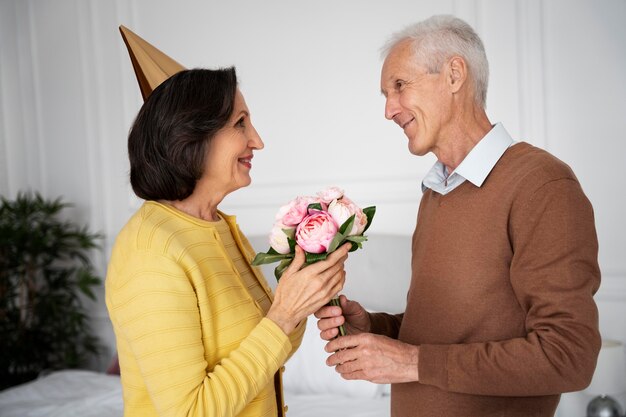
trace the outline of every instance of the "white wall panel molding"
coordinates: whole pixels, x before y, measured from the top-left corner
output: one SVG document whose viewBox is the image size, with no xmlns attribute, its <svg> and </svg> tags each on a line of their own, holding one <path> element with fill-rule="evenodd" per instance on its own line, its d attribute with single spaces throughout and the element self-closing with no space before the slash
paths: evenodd
<svg viewBox="0 0 626 417">
<path fill-rule="evenodd" d="M 135 116 L 142 104 L 133 68 L 125 45 L 120 35 L 118 44 L 119 58 L 119 67 L 123 96 L 122 100 L 123 110 L 123 125 L 126 132 L 130 128 Z M 137 21 L 135 17 L 139 14 L 135 0 L 116 0 L 115 3 L 118 26 L 123 25 L 136 32 Z M 125 188 L 126 201 L 127 212 L 132 213 L 140 207 L 142 201 L 135 196 L 128 184 Z"/>
<path fill-rule="evenodd" d="M 422 174 L 413 177 L 389 177 L 385 178 L 337 179 L 331 182 L 297 181 L 278 183 L 253 184 L 249 187 L 237 191 L 226 197 L 220 207 L 226 213 L 236 215 L 239 224 L 244 232 L 249 235 L 266 235 L 272 226 L 276 212 L 280 207 L 299 195 L 312 195 L 328 186 L 337 186 L 345 190 L 346 195 L 362 207 L 377 206 L 376 217 L 371 230 L 378 233 L 391 233 L 409 235 L 413 233 L 417 211 L 422 194 L 421 187 Z"/>
<path fill-rule="evenodd" d="M 8 92 L 11 79 L 9 75 L 12 71 L 13 67 L 8 65 L 13 61 L 11 58 L 11 53 L 15 48 L 15 43 L 10 35 L 13 31 L 15 22 L 14 15 L 14 5 L 10 2 L 0 2 L 0 64 L 0 104 L 0 195 L 4 197 L 10 196 L 9 179 L 9 170 L 7 154 L 7 142 L 10 136 L 7 122 L 8 106 L 10 106 L 9 92 Z"/>
<path fill-rule="evenodd" d="M 102 113 L 104 92 L 105 86 L 102 75 L 103 65 L 101 61 L 102 52 L 97 20 L 94 14 L 94 6 L 92 1 L 77 1 L 76 8 L 78 16 L 78 31 L 81 72 L 82 96 L 85 120 L 83 135 L 86 145 L 88 165 L 87 179 L 89 191 L 87 206 L 89 213 L 89 224 L 91 230 L 106 230 L 105 217 L 110 212 L 104 203 L 110 199 L 108 173 L 109 162 L 106 157 L 105 137 L 107 132 L 105 119 Z M 94 251 L 93 261 L 98 273 L 102 274 L 106 269 L 106 260 L 101 251 Z"/>
<path fill-rule="evenodd" d="M 0 19 L 0 60 L 2 67 L 0 74 L 1 106 L 1 129 L 3 152 L 2 170 L 3 194 L 12 197 L 19 191 L 31 189 L 42 191 L 43 173 L 42 164 L 45 164 L 40 147 L 40 132 L 38 124 L 40 112 L 35 98 L 36 88 L 33 64 L 36 58 L 33 49 L 33 28 L 30 2 L 3 2 Z"/>
<path fill-rule="evenodd" d="M 544 79 L 545 75 L 544 60 L 544 37 L 543 26 L 544 20 L 542 4 L 542 0 L 517 0 L 515 4 L 517 19 L 516 23 L 518 64 L 520 69 L 518 73 L 519 81 L 518 97 L 520 102 L 519 106 L 520 130 L 521 140 L 528 141 L 544 149 L 548 146 L 547 139 L 545 121 L 547 117 L 545 102 Z"/>
<path fill-rule="evenodd" d="M 3 98 L 5 97 L 4 88 L 5 77 L 3 75 L 3 68 L 0 64 L 0 196 L 9 196 L 8 174 L 9 176 L 6 152 L 6 143 L 8 136 L 6 126 L 5 117 L 4 102 Z M 0 38 L 6 37 L 1 28 L 7 27 L 5 20 L 7 11 L 5 6 L 2 2 L 0 5 Z M 3 45 L 0 42 L 0 62 L 9 62 L 5 54 Z"/>
<path fill-rule="evenodd" d="M 374 205 L 382 203 L 392 203 L 415 202 L 416 198 L 420 200 L 422 193 L 420 186 L 423 175 L 417 175 L 413 177 L 398 177 L 378 178 L 346 179 L 337 178 L 331 182 L 322 182 L 313 180 L 276 183 L 254 183 L 249 187 L 236 191 L 225 198 L 224 205 L 234 209 L 252 207 L 272 207 L 277 210 L 279 206 L 300 195 L 313 195 L 327 186 L 337 186 L 343 189 L 347 195 L 359 205 Z"/>
<path fill-rule="evenodd" d="M 127 49 L 120 35 L 118 44 L 119 58 L 119 69 L 121 76 L 123 96 L 123 103 L 124 126 L 128 129 L 131 125 L 137 112 L 141 105 L 139 98 L 136 80 Z M 136 28 L 135 14 L 137 14 L 135 1 L 116 0 L 115 3 L 117 19 L 120 25 L 126 26 L 135 32 Z"/>
<path fill-rule="evenodd" d="M 28 170 L 29 178 L 28 185 L 40 191 L 43 196 L 47 195 L 47 168 L 46 149 L 43 131 L 43 123 L 42 95 L 39 70 L 39 49 L 36 41 L 37 37 L 34 7 L 34 1 L 28 1 L 25 5 L 27 9 L 27 18 L 19 17 L 18 22 L 28 22 L 29 35 L 28 39 L 29 45 L 19 44 L 19 52 L 27 51 L 28 56 L 20 57 L 20 73 L 26 75 L 20 79 L 21 89 L 27 95 L 22 97 L 22 107 L 24 139 L 35 144 L 30 149 L 36 151 L 29 158 Z M 22 7 L 22 3 L 18 3 L 18 8 Z"/>
</svg>

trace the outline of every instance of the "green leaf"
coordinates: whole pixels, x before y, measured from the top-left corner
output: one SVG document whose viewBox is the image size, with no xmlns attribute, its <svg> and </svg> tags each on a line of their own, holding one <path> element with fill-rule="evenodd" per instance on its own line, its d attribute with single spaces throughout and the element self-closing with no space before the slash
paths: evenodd
<svg viewBox="0 0 626 417">
<path fill-rule="evenodd" d="M 328 255 L 326 252 L 317 254 L 318 253 L 313 253 L 305 252 L 305 261 L 307 264 L 311 264 L 326 259 Z"/>
<path fill-rule="evenodd" d="M 252 265 L 256 266 L 275 262 L 293 258 L 293 254 L 278 254 L 262 253 L 258 253 L 252 261 Z"/>
<path fill-rule="evenodd" d="M 341 233 L 337 233 L 331 241 L 327 250 L 328 254 L 333 252 L 344 242 L 346 237 L 342 234 Z"/>
<path fill-rule="evenodd" d="M 290 250 L 290 254 L 291 253 L 295 255 L 295 247 L 297 244 L 297 243 L 294 239 L 290 238 L 287 239 L 289 246 Z"/>
<path fill-rule="evenodd" d="M 267 252 L 267 254 L 276 255 L 280 253 L 278 252 L 273 248 L 271 246 Z"/>
<path fill-rule="evenodd" d="M 352 230 L 354 223 L 355 219 L 355 215 L 353 214 L 342 224 L 338 232 L 342 234 L 342 235 L 346 235 Z"/>
<path fill-rule="evenodd" d="M 275 269 L 274 272 L 276 278 L 278 282 L 282 276 L 282 275 L 287 268 L 288 268 L 292 261 L 292 259 L 283 259 Z"/>
<path fill-rule="evenodd" d="M 95 295 L 91 288 L 93 286 L 100 284 L 101 282 L 100 278 L 94 275 L 87 269 L 83 268 L 77 272 L 78 278 L 77 284 L 80 291 L 94 301 L 97 300 Z"/>
<path fill-rule="evenodd" d="M 345 241 L 349 241 L 353 244 L 349 252 L 352 252 L 358 249 L 362 248 L 362 242 L 363 242 L 367 241 L 367 237 L 362 235 L 360 236 L 348 236 Z"/>
<path fill-rule="evenodd" d="M 320 203 L 312 203 L 307 206 L 307 213 L 311 210 L 313 210 L 322 211 L 323 209 Z"/>
<path fill-rule="evenodd" d="M 357 243 L 361 243 L 364 242 L 368 240 L 367 236 L 361 235 L 359 236 L 348 236 L 347 235 L 346 240 L 349 241 Z"/>
<path fill-rule="evenodd" d="M 293 239 L 295 238 L 295 228 L 283 228 L 285 229 L 281 229 L 285 234 L 288 238 Z"/>
<path fill-rule="evenodd" d="M 367 223 L 365 227 L 363 232 L 365 232 L 370 226 L 374 217 L 376 211 L 376 207 L 374 206 L 369 206 L 371 207 L 364 208 L 363 211 L 367 218 Z"/>
</svg>

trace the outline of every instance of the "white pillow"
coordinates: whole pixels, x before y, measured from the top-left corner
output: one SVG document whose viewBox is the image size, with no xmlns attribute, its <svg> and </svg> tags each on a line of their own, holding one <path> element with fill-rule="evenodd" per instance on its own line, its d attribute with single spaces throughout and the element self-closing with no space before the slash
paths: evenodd
<svg viewBox="0 0 626 417">
<path fill-rule="evenodd" d="M 362 398 L 375 398 L 383 395 L 384 385 L 375 384 L 368 381 L 358 380 L 345 380 L 335 371 L 334 367 L 327 366 L 325 362 L 329 354 L 324 349 L 326 342 L 320 338 L 317 326 L 317 319 L 311 315 L 308 320 L 302 343 L 299 349 L 286 363 L 283 378 L 285 391 L 289 391 L 298 394 L 328 394 Z"/>
</svg>

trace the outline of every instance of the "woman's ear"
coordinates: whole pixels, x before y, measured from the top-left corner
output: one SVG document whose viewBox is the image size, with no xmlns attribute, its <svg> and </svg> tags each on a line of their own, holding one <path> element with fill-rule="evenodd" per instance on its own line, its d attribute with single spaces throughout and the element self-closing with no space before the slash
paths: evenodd
<svg viewBox="0 0 626 417">
<path fill-rule="evenodd" d="M 467 71 L 467 66 L 465 61 L 462 57 L 458 56 L 453 56 L 448 62 L 447 68 L 448 70 L 448 75 L 447 79 L 450 90 L 453 94 L 458 92 L 464 84 L 468 76 Z"/>
</svg>

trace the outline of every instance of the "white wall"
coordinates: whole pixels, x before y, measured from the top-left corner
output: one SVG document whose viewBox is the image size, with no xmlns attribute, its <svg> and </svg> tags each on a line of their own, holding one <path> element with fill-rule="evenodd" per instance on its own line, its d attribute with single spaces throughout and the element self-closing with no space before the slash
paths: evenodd
<svg viewBox="0 0 626 417">
<path fill-rule="evenodd" d="M 76 206 L 69 214 L 106 234 L 105 250 L 95 258 L 102 275 L 115 234 L 139 204 L 128 188 L 125 134 L 142 102 L 131 65 L 116 26 L 124 24 L 187 67 L 236 65 L 242 89 L 267 148 L 254 157 L 253 185 L 228 197 L 221 209 L 237 214 L 243 229 L 250 234 L 266 234 L 277 207 L 297 194 L 311 193 L 326 185 L 339 185 L 360 204 L 379 206 L 372 233 L 411 234 L 421 193 L 418 182 L 435 159 L 410 156 L 402 131 L 382 117 L 384 101 L 379 92 L 379 49 L 390 33 L 434 13 L 453 13 L 473 24 L 485 42 L 491 73 L 487 112 L 493 122 L 502 121 L 515 138 L 543 147 L 572 165 L 595 208 L 603 279 L 598 298 L 603 336 L 626 340 L 626 265 L 625 174 L 626 86 L 626 0 L 390 0 L 385 2 L 341 1 L 256 1 L 54 0 L 0 0 L 0 194 L 11 197 L 20 190 L 35 189 L 52 198 L 61 195 Z M 112 336 L 102 301 L 92 307 L 98 329 L 106 338 Z"/>
</svg>

